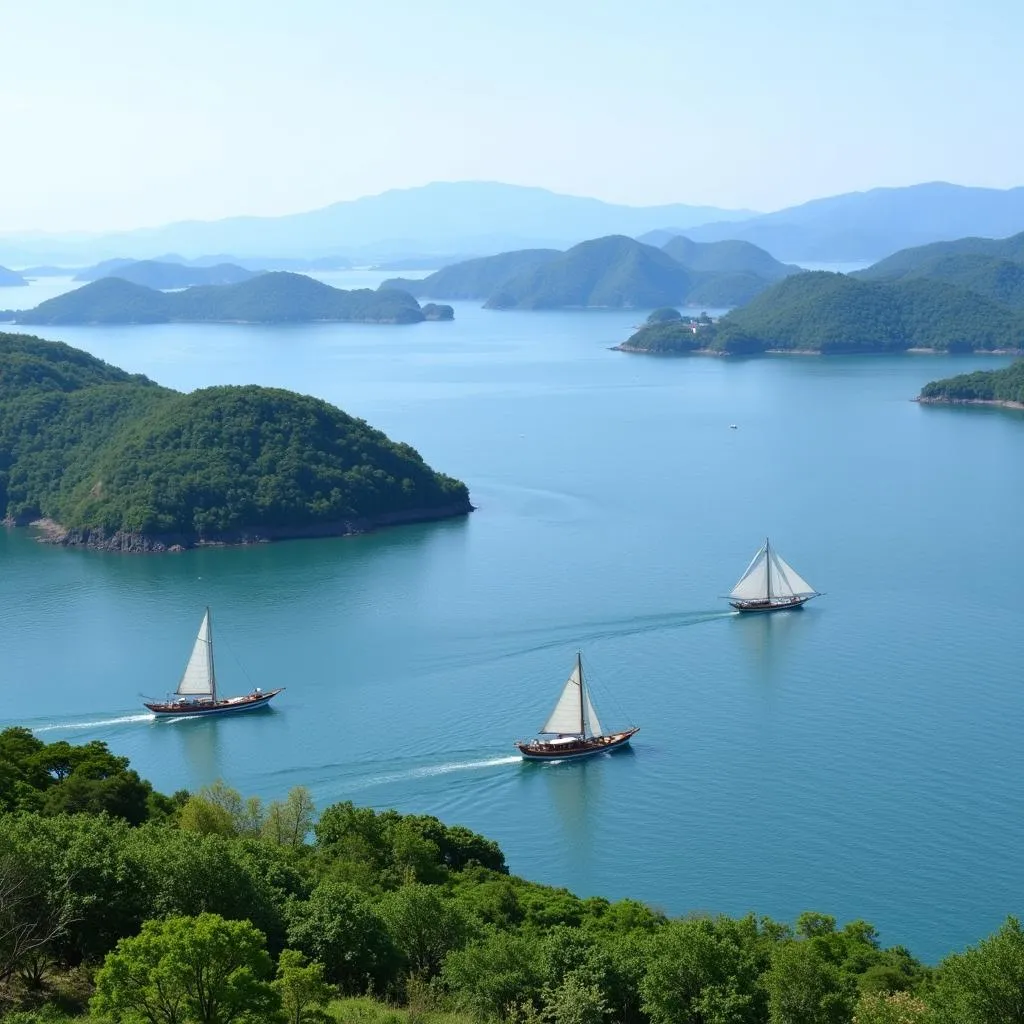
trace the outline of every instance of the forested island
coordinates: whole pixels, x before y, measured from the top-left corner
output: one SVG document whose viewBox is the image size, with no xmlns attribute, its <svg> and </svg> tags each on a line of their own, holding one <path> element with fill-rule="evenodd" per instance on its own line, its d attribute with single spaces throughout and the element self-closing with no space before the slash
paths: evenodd
<svg viewBox="0 0 1024 1024">
<path fill-rule="evenodd" d="M 453 318 L 451 306 L 432 306 L 424 310 L 413 296 L 401 290 L 340 290 L 306 276 L 288 272 L 261 273 L 237 284 L 200 286 L 168 293 L 115 277 L 105 277 L 48 300 L 28 311 L 8 311 L 0 316 L 16 324 L 117 324 L 183 322 L 232 322 L 263 323 L 338 321 L 390 324 L 405 324 Z"/>
<path fill-rule="evenodd" d="M 465 484 L 430 469 L 416 451 L 322 401 L 280 389 L 251 386 L 221 386 L 182 394 L 121 370 L 69 346 L 24 335 L 0 334 L 0 511 L 8 525 L 42 524 L 50 541 L 114 550 L 159 551 L 208 543 L 242 543 L 283 538 L 344 535 L 387 525 L 464 515 L 472 509 Z"/>
<path fill-rule="evenodd" d="M 158 290 L 179 289 L 203 285 L 219 285 L 234 284 L 251 279 L 259 273 L 228 262 L 209 265 L 195 265 L 153 260 L 130 261 L 114 260 L 108 266 L 91 268 L 76 275 L 75 280 L 93 281 L 108 277 L 117 277 L 130 282 Z"/>
<path fill-rule="evenodd" d="M 496 842 L 433 817 L 335 803 L 318 814 L 308 791 L 296 786 L 285 799 L 265 804 L 219 782 L 193 793 L 160 794 L 102 742 L 46 744 L 24 728 L 0 731 L 0 1014 L 7 1024 L 231 1024 L 309 1024 L 334 1021 L 374 1024 L 1006 1024 L 1019 1020 L 1024 978 L 1024 931 L 1013 917 L 989 938 L 931 968 L 900 946 L 884 947 L 872 925 L 808 911 L 792 925 L 756 915 L 670 917 L 637 901 L 580 897 L 512 875 Z"/>
<path fill-rule="evenodd" d="M 518 250 L 461 262 L 444 268 L 420 280 L 397 278 L 385 281 L 380 288 L 402 288 L 414 296 L 450 299 L 484 299 L 485 309 L 648 308 L 667 304 L 731 306 L 745 302 L 782 277 L 801 272 L 799 268 L 780 263 L 764 250 L 745 242 L 695 243 L 682 236 L 673 237 L 661 249 L 624 236 L 609 236 L 584 242 L 564 252 L 550 249 Z"/>
<path fill-rule="evenodd" d="M 1024 312 L 956 284 L 921 277 L 895 281 L 868 281 L 837 273 L 808 272 L 785 278 L 744 305 L 697 331 L 683 322 L 646 324 L 618 347 L 621 351 L 660 354 L 712 353 L 719 354 L 755 354 L 767 352 L 797 352 L 843 354 L 921 351 L 962 352 L 1024 352 Z"/>
<path fill-rule="evenodd" d="M 992 371 L 978 371 L 928 383 L 922 389 L 918 401 L 928 404 L 966 404 L 989 405 L 1024 409 L 1024 361 L 1018 361 L 1006 368 Z"/>
</svg>

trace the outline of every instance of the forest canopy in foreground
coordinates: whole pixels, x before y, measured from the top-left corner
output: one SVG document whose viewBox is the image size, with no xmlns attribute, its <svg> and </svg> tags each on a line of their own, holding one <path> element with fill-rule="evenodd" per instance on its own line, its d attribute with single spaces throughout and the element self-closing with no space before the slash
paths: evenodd
<svg viewBox="0 0 1024 1024">
<path fill-rule="evenodd" d="M 792 925 L 757 916 L 671 918 L 636 901 L 584 898 L 511 875 L 497 843 L 432 817 L 334 804 L 317 816 L 309 793 L 301 787 L 269 805 L 217 783 L 196 793 L 158 794 L 101 742 L 46 744 L 23 728 L 0 731 L 0 1012 L 10 1024 L 161 1021 L 184 1024 L 340 1021 L 472 1024 L 1002 1024 L 1021 1021 L 1019 996 L 1024 989 L 1024 931 L 1012 917 L 993 936 L 931 969 L 902 947 L 883 947 L 871 924 L 806 912 Z M 357 999 L 369 993 L 391 1005 Z"/>
</svg>

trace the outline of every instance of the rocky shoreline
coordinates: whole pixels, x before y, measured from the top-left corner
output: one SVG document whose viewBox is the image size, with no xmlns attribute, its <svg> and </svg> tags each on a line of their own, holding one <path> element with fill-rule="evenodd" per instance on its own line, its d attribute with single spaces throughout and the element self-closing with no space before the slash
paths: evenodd
<svg viewBox="0 0 1024 1024">
<path fill-rule="evenodd" d="M 27 525 L 38 532 L 36 538 L 40 543 L 110 552 L 134 554 L 175 553 L 198 547 L 244 546 L 281 540 L 341 537 L 363 534 L 382 528 L 467 516 L 476 507 L 467 501 L 437 508 L 388 513 L 373 517 L 292 527 L 249 527 L 208 537 L 183 534 L 164 534 L 152 535 L 121 531 L 110 534 L 94 529 L 69 529 L 50 519 L 38 519 L 26 524 L 5 520 L 4 525 L 10 527 Z"/>
<path fill-rule="evenodd" d="M 921 404 L 948 405 L 983 406 L 1006 408 L 1020 410 L 1024 410 L 1024 403 L 1010 400 L 990 399 L 961 399 L 942 396 L 919 396 L 913 400 Z"/>
</svg>

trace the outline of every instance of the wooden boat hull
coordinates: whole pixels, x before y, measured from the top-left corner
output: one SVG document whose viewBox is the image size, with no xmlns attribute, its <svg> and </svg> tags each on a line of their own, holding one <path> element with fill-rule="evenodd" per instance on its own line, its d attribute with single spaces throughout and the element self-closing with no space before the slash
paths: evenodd
<svg viewBox="0 0 1024 1024">
<path fill-rule="evenodd" d="M 515 744 L 524 759 L 536 761 L 560 761 L 587 757 L 617 749 L 628 745 L 632 737 L 639 731 L 639 726 L 628 730 L 580 741 L 575 744 L 554 744 L 543 741 L 518 742 Z"/>
<path fill-rule="evenodd" d="M 239 697 L 229 698 L 215 702 L 144 702 L 144 706 L 159 718 L 202 717 L 262 709 L 267 707 L 272 699 L 285 688 L 281 687 L 261 694 L 250 694 Z"/>
<path fill-rule="evenodd" d="M 812 597 L 802 597 L 780 602 L 760 601 L 751 601 L 747 602 L 731 601 L 730 605 L 740 613 L 766 613 L 770 612 L 801 609 Z"/>
</svg>

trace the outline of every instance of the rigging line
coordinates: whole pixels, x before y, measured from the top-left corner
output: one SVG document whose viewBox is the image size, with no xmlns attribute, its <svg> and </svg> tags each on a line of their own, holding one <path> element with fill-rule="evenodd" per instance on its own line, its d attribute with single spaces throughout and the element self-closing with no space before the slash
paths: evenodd
<svg viewBox="0 0 1024 1024">
<path fill-rule="evenodd" d="M 226 647 L 244 677 L 253 689 L 256 687 L 253 681 L 247 672 L 244 665 L 238 657 L 231 644 L 224 640 L 222 635 L 218 642 L 219 646 Z"/>
</svg>

